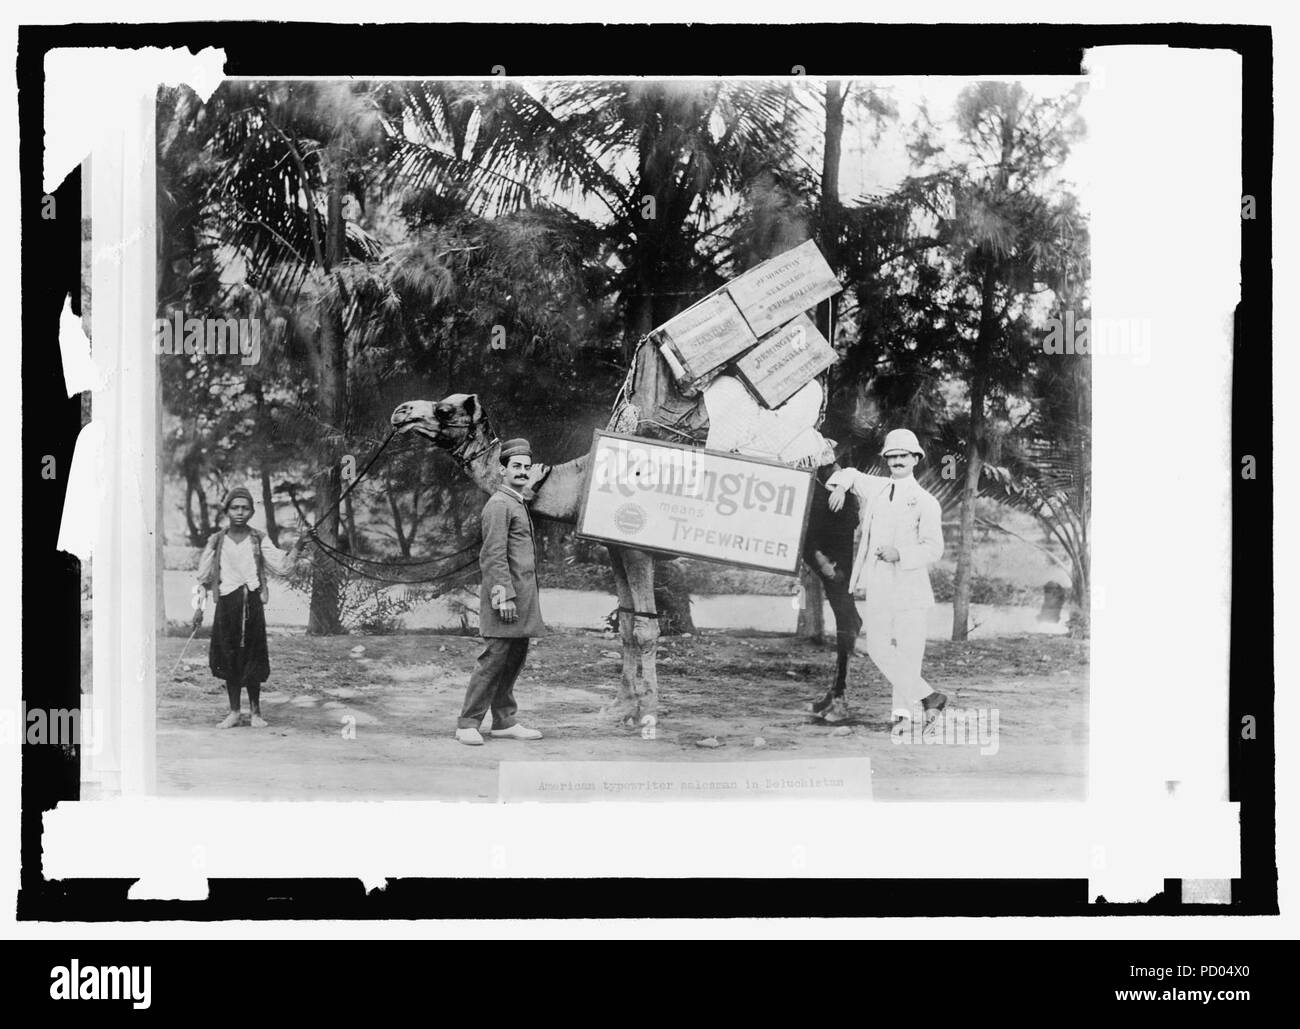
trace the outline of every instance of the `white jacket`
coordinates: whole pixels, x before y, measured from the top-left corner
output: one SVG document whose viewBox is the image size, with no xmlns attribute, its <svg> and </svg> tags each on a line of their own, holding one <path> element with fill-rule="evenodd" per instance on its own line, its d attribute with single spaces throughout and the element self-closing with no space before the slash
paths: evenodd
<svg viewBox="0 0 1300 1029">
<path fill-rule="evenodd" d="M 905 610 L 931 607 L 934 601 L 928 570 L 929 564 L 940 559 L 944 551 L 940 503 L 912 477 L 901 479 L 872 475 L 850 468 L 836 471 L 827 482 L 827 488 L 847 487 L 857 495 L 859 502 L 861 535 L 849 588 L 852 593 L 865 588 L 867 606 Z M 887 562 L 874 556 L 878 547 L 893 545 L 899 551 L 899 562 Z"/>
</svg>

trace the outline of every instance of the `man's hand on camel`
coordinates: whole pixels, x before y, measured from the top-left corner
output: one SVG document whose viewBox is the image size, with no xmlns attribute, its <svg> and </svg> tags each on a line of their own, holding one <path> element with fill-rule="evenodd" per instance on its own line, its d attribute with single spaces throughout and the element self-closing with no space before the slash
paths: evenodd
<svg viewBox="0 0 1300 1029">
<path fill-rule="evenodd" d="M 510 623 L 514 623 L 518 617 L 516 605 L 512 599 L 502 602 L 499 608 L 499 613 L 503 622 Z"/>
<path fill-rule="evenodd" d="M 837 513 L 843 508 L 846 490 L 845 486 L 841 485 L 830 489 L 828 500 L 828 505 L 831 512 Z"/>
</svg>

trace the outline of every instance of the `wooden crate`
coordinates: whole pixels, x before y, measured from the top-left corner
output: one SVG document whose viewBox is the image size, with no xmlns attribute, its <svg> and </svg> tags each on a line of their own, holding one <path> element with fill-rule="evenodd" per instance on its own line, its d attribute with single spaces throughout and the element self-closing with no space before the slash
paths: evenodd
<svg viewBox="0 0 1300 1029">
<path fill-rule="evenodd" d="M 676 375 L 680 366 L 679 382 L 687 383 L 697 380 L 755 344 L 757 339 L 726 289 L 719 289 L 651 332 L 651 341 L 665 350 Z"/>
<path fill-rule="evenodd" d="M 814 242 L 810 240 L 782 254 L 761 263 L 730 282 L 725 288 L 744 317 L 754 335 L 759 338 L 839 292 L 842 287 Z"/>
<path fill-rule="evenodd" d="M 776 408 L 806 384 L 831 366 L 837 358 L 834 350 L 805 314 L 799 314 L 794 320 L 764 336 L 755 347 L 736 360 L 735 365 L 740 375 L 753 393 L 769 408 Z"/>
</svg>

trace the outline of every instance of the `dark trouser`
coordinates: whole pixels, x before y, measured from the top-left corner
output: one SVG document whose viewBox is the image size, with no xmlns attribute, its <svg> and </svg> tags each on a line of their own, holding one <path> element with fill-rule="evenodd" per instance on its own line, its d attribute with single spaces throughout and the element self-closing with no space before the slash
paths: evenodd
<svg viewBox="0 0 1300 1029">
<path fill-rule="evenodd" d="M 270 676 L 264 611 L 259 595 L 242 586 L 228 595 L 218 597 L 214 614 L 209 657 L 211 674 L 225 681 L 230 711 L 240 711 L 241 688 L 247 690 L 253 714 L 259 714 L 260 684 Z"/>
<path fill-rule="evenodd" d="M 493 729 L 508 728 L 516 723 L 515 715 L 517 708 L 513 692 L 514 683 L 525 662 L 530 640 L 526 637 L 510 638 L 491 637 L 483 639 L 484 646 L 470 679 L 463 708 L 457 724 L 458 728 L 478 728 L 490 707 L 493 718 Z"/>
</svg>

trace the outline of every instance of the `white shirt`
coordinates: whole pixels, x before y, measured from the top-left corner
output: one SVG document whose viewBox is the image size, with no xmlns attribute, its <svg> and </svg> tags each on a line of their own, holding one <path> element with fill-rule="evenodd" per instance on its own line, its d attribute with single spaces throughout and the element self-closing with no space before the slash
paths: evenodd
<svg viewBox="0 0 1300 1029">
<path fill-rule="evenodd" d="M 911 476 L 901 479 L 869 475 L 853 469 L 843 469 L 833 474 L 826 484 L 832 489 L 847 485 L 859 498 L 861 534 L 849 590 L 866 589 L 867 606 L 911 609 L 931 606 L 934 602 L 927 566 L 943 556 L 942 518 L 940 503 Z M 875 556 L 877 548 L 893 545 L 900 553 L 898 562 L 887 562 Z"/>
<path fill-rule="evenodd" d="M 222 544 L 219 589 L 220 595 L 226 596 L 245 586 L 252 592 L 258 591 L 262 585 L 258 580 L 256 560 L 253 548 L 253 537 L 251 531 L 243 540 L 237 541 L 227 534 Z M 264 564 L 268 570 L 281 576 L 287 576 L 293 568 L 288 555 L 274 546 L 263 533 L 261 547 Z M 197 578 L 200 583 L 207 583 L 211 570 L 215 543 L 211 541 L 203 551 L 197 572 Z"/>
</svg>

